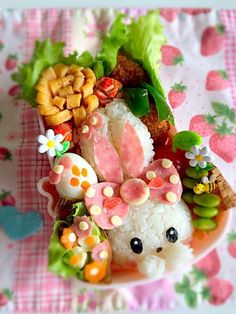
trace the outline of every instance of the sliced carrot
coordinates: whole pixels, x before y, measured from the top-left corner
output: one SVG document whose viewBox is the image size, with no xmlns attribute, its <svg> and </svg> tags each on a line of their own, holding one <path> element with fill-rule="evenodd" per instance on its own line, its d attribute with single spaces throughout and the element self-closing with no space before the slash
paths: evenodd
<svg viewBox="0 0 236 314">
<path fill-rule="evenodd" d="M 106 263 L 97 261 L 95 261 L 91 263 L 86 265 L 84 271 L 84 275 L 86 280 L 91 283 L 97 283 L 101 281 L 105 276 L 106 272 Z"/>
</svg>

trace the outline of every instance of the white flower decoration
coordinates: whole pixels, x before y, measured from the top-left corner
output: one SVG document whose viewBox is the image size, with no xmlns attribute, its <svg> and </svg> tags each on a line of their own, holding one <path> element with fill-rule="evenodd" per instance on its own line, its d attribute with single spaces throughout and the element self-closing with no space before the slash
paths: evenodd
<svg viewBox="0 0 236 314">
<path fill-rule="evenodd" d="M 209 155 L 209 151 L 207 147 L 200 148 L 199 146 L 195 145 L 194 147 L 193 145 L 190 151 L 185 153 L 185 157 L 188 159 L 190 159 L 189 164 L 192 167 L 198 166 L 203 169 L 207 166 L 207 162 L 212 162 L 213 159 L 211 155 Z"/>
<path fill-rule="evenodd" d="M 54 132 L 52 129 L 48 129 L 45 134 L 46 135 L 39 135 L 37 139 L 37 140 L 40 145 L 37 152 L 42 153 L 48 152 L 47 153 L 50 157 L 54 157 L 56 155 L 56 151 L 62 151 L 63 149 L 62 143 L 61 145 L 60 143 L 64 138 L 62 134 L 57 134 L 56 136 Z"/>
</svg>

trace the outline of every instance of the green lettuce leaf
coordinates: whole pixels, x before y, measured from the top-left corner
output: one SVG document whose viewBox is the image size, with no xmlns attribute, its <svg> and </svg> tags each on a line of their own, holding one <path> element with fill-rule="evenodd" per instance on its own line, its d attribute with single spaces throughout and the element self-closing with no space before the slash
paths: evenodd
<svg viewBox="0 0 236 314">
<path fill-rule="evenodd" d="M 122 14 L 118 14 L 110 30 L 104 37 L 102 42 L 101 51 L 97 54 L 96 59 L 96 61 L 103 61 L 104 73 L 106 75 L 110 74 L 115 67 L 117 62 L 117 55 L 119 50 L 124 44 L 127 39 L 126 37 L 127 35 L 127 27 L 128 26 L 123 23 L 123 19 L 124 15 Z"/>
<path fill-rule="evenodd" d="M 87 215 L 88 216 L 89 214 L 84 203 L 85 202 L 77 202 L 72 205 L 72 211 L 68 217 L 67 218 L 67 222 L 70 224 L 72 224 L 74 219 L 74 217 Z"/>
<path fill-rule="evenodd" d="M 163 27 L 160 22 L 159 17 L 159 11 L 152 11 L 146 15 L 141 17 L 136 21 L 134 21 L 129 25 L 128 30 L 127 39 L 124 45 L 125 50 L 131 57 L 133 59 L 142 65 L 149 75 L 153 85 L 156 90 L 165 98 L 165 93 L 160 79 L 158 75 L 159 73 L 161 54 L 161 49 L 162 45 L 166 43 L 166 39 L 164 34 Z"/>
<path fill-rule="evenodd" d="M 48 258 L 49 260 L 48 265 L 48 269 L 55 274 L 58 275 L 62 276 L 64 278 L 75 276 L 80 278 L 81 276 L 80 271 L 81 273 L 81 271 L 68 265 L 68 264 L 64 263 L 63 258 L 65 254 L 67 254 L 68 250 L 66 250 L 60 242 L 59 239 L 59 231 L 60 227 L 68 224 L 64 221 L 56 220 L 51 238 L 50 239 L 50 243 L 48 253 Z"/>
<path fill-rule="evenodd" d="M 74 63 L 75 63 L 82 66 L 87 67 L 92 67 L 94 63 L 94 58 L 90 52 L 88 51 L 83 52 L 78 58 L 78 59 L 73 62 Z"/>
</svg>

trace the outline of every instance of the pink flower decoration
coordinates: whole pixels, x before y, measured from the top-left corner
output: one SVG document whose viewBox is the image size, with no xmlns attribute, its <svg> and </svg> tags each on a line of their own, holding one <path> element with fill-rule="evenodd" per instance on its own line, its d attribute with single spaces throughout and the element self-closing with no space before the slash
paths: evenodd
<svg viewBox="0 0 236 314">
<path fill-rule="evenodd" d="M 92 251 L 92 258 L 95 260 L 100 260 L 98 261 L 105 260 L 101 258 L 99 254 L 103 251 L 107 252 L 107 256 L 110 256 L 110 249 L 111 251 L 110 245 L 108 240 L 106 240 L 100 243 L 96 246 L 94 248 Z"/>
<path fill-rule="evenodd" d="M 85 216 L 79 217 L 75 217 L 74 221 L 71 227 L 71 228 L 76 234 L 79 238 L 84 238 L 91 234 L 92 229 L 92 225 L 88 217 L 84 215 Z"/>
</svg>

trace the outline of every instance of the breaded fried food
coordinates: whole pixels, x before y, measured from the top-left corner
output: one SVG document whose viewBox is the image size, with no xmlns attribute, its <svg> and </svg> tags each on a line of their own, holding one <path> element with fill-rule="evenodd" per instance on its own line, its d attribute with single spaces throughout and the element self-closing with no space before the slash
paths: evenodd
<svg viewBox="0 0 236 314">
<path fill-rule="evenodd" d="M 151 112 L 146 116 L 140 118 L 142 122 L 146 125 L 150 133 L 155 145 L 164 145 L 168 137 L 168 133 L 170 129 L 170 125 L 168 121 L 164 120 L 160 122 L 158 122 L 158 114 L 155 105 L 151 104 Z"/>
<path fill-rule="evenodd" d="M 147 81 L 147 77 L 145 72 L 143 68 L 137 63 L 129 59 L 124 55 L 122 54 L 118 54 L 116 67 L 113 71 L 110 76 L 121 82 L 124 86 L 136 86 L 145 81 Z"/>
</svg>

